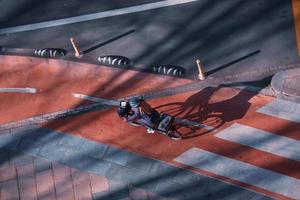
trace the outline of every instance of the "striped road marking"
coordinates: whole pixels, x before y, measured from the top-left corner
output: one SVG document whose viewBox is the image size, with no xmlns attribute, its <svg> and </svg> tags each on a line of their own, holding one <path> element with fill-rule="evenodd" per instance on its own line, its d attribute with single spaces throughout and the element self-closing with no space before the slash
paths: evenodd
<svg viewBox="0 0 300 200">
<path fill-rule="evenodd" d="M 300 104 L 299 104 L 278 99 L 257 110 L 257 112 L 275 117 L 291 121 L 298 123 L 300 123 Z"/>
<path fill-rule="evenodd" d="M 286 196 L 292 198 L 296 199 L 300 199 L 300 180 L 282 174 L 258 167 L 253 165 L 229 158 L 220 155 L 196 148 L 191 148 L 176 158 L 175 161 L 206 171 L 244 183 L 252 185 L 257 187 L 263 189 Z"/>
<path fill-rule="evenodd" d="M 36 23 L 6 28 L 0 29 L 0 34 L 16 33 L 19 32 L 34 30 L 45 28 L 53 27 L 63 25 L 81 22 L 110 17 L 116 16 L 133 13 L 150 10 L 166 7 L 182 4 L 198 1 L 199 0 L 164 0 L 166 1 L 161 1 L 153 3 L 143 4 L 141 5 L 124 8 L 119 9 L 111 10 L 95 13 L 73 17 L 55 20 Z"/>
<path fill-rule="evenodd" d="M 292 160 L 300 161 L 300 141 L 286 137 L 277 135 L 272 133 L 251 127 L 239 124 L 235 124 L 215 135 L 217 137 L 226 140 L 244 145 L 267 152 L 283 157 L 288 158 Z"/>
<path fill-rule="evenodd" d="M 35 88 L 0 88 L 0 92 L 3 93 L 36 93 L 37 91 L 37 89 Z"/>
</svg>

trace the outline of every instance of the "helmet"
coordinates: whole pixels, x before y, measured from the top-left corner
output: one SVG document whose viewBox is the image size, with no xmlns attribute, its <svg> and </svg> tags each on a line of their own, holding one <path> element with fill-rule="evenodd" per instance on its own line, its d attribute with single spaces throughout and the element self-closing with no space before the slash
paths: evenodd
<svg viewBox="0 0 300 200">
<path fill-rule="evenodd" d="M 120 104 L 118 111 L 119 116 L 122 117 L 127 117 L 129 114 L 131 110 L 131 107 L 129 103 L 125 101 L 121 101 Z"/>
<path fill-rule="evenodd" d="M 129 101 L 130 106 L 134 107 L 135 108 L 140 106 L 140 104 L 143 100 L 144 99 L 136 98 L 131 98 Z"/>
</svg>

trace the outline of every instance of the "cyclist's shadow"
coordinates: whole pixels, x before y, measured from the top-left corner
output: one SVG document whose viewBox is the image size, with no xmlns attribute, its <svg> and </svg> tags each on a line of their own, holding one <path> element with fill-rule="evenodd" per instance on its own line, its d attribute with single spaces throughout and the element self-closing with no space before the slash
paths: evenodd
<svg viewBox="0 0 300 200">
<path fill-rule="evenodd" d="M 249 100 L 258 93 L 249 92 L 242 90 L 229 99 L 224 99 L 224 92 L 226 93 L 226 88 L 225 91 L 221 91 L 220 92 L 221 87 L 211 88 L 213 87 L 208 87 L 195 94 L 191 96 L 184 102 L 176 102 L 162 105 L 155 108 L 163 112 L 168 113 L 176 117 L 186 119 L 197 123 L 202 124 L 210 128 L 204 130 L 201 128 L 196 126 L 186 125 L 180 123 L 176 123 L 175 126 L 177 130 L 182 133 L 185 139 L 202 135 L 210 132 L 218 128 L 227 122 L 242 118 L 248 110 L 251 105 Z M 220 91 L 218 94 L 217 91 Z"/>
</svg>

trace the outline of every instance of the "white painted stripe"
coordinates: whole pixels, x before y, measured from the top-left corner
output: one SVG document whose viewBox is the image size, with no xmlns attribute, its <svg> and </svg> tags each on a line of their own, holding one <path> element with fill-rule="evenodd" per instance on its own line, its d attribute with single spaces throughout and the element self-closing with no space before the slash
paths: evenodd
<svg viewBox="0 0 300 200">
<path fill-rule="evenodd" d="M 299 104 L 278 99 L 257 110 L 257 112 L 268 115 L 295 122 L 300 123 L 300 104 Z"/>
<path fill-rule="evenodd" d="M 37 91 L 37 89 L 35 88 L 0 88 L 0 92 L 5 93 L 15 93 L 13 92 L 20 93 L 36 93 Z"/>
<path fill-rule="evenodd" d="M 198 1 L 199 0 L 164 0 L 166 1 L 161 1 L 153 3 L 151 3 L 135 6 L 124 8 L 119 9 L 111 10 L 95 13 L 83 15 L 61 19 L 55 20 L 36 23 L 18 26 L 14 27 L 4 28 L 0 29 L 0 34 L 16 33 L 19 32 L 34 30 L 45 28 L 53 27 L 63 25 L 81 22 L 110 17 L 127 14 L 155 9 L 172 6 L 182 4 Z"/>
<path fill-rule="evenodd" d="M 223 156 L 203 150 L 196 148 L 192 148 L 185 152 L 176 158 L 175 161 L 218 175 L 232 179 L 240 182 L 245 183 L 276 193 L 292 198 L 296 199 L 300 199 L 300 180 L 295 178 L 291 177 L 275 172 L 265 169 L 246 163 Z"/>
<path fill-rule="evenodd" d="M 104 99 L 102 98 L 89 96 L 87 95 L 77 93 L 73 93 L 72 96 L 75 98 L 86 100 L 88 100 L 94 102 L 100 103 L 104 105 L 117 106 L 119 106 L 120 103 L 119 100 Z"/>
<path fill-rule="evenodd" d="M 277 135 L 272 133 L 251 127 L 239 124 L 235 124 L 215 135 L 217 137 L 226 140 L 244 145 L 267 152 L 283 157 L 288 158 L 292 160 L 300 161 L 300 141 L 286 137 Z"/>
</svg>

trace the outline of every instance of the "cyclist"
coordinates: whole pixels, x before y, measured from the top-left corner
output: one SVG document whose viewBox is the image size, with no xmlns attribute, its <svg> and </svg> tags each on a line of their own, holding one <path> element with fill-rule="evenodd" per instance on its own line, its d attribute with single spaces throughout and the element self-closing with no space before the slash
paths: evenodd
<svg viewBox="0 0 300 200">
<path fill-rule="evenodd" d="M 137 98 L 133 98 L 128 101 L 121 101 L 120 104 L 118 111 L 119 116 L 125 121 L 133 125 L 141 125 L 147 128 L 147 132 L 150 133 L 154 133 L 154 131 L 157 125 L 160 118 L 160 113 L 154 109 L 147 103 L 142 99 Z"/>
</svg>

